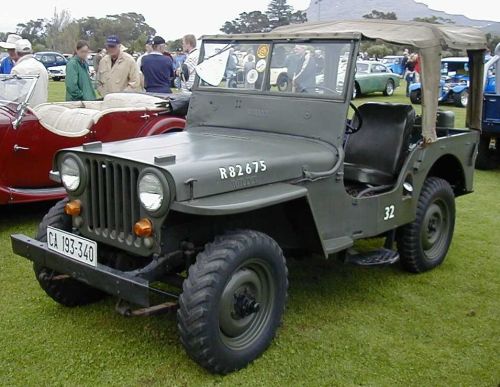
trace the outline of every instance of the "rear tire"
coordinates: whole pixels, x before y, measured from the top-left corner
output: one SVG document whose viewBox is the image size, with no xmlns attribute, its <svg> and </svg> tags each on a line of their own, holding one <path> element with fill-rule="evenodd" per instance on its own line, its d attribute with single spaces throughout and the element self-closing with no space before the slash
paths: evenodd
<svg viewBox="0 0 500 387">
<path fill-rule="evenodd" d="M 463 90 L 462 92 L 454 94 L 453 97 L 454 104 L 455 106 L 464 108 L 466 107 L 468 103 L 468 99 L 469 95 L 468 90 Z"/>
<path fill-rule="evenodd" d="M 476 160 L 475 167 L 480 170 L 490 170 L 495 168 L 496 166 L 495 154 L 490 148 L 490 137 L 485 136 L 481 136 L 480 141 L 478 147 L 478 154 Z M 497 151 L 500 157 L 500 153 L 497 147 Z M 497 142 L 498 145 L 498 139 Z"/>
<path fill-rule="evenodd" d="M 105 297 L 105 293 L 89 286 L 72 278 L 56 279 L 61 274 L 49 268 L 34 264 L 34 271 L 37 279 L 42 289 L 54 300 L 60 304 L 68 307 L 72 307 L 90 304 L 98 301 Z M 68 200 L 68 198 L 60 201 L 53 206 L 45 216 L 39 226 L 36 238 L 38 241 L 47 242 L 47 226 L 51 226 L 66 231 L 71 231 L 72 226 L 71 217 L 64 213 L 64 207 Z"/>
<path fill-rule="evenodd" d="M 383 95 L 386 96 L 392 96 L 394 93 L 395 89 L 395 85 L 393 80 L 391 79 L 390 78 L 387 82 L 385 89 L 383 92 Z"/>
<path fill-rule="evenodd" d="M 419 90 L 415 90 L 410 92 L 410 100 L 412 104 L 421 104 L 421 91 Z"/>
<path fill-rule="evenodd" d="M 416 218 L 412 223 L 399 227 L 397 234 L 397 244 L 403 268 L 411 273 L 420 273 L 433 269 L 444 261 L 453 237 L 455 218 L 455 199 L 453 191 L 448 182 L 440 178 L 430 177 L 425 180 L 418 202 Z"/>
<path fill-rule="evenodd" d="M 214 242 L 207 244 L 204 251 L 198 254 L 196 261 L 189 269 L 188 276 L 183 285 L 183 292 L 179 299 L 179 308 L 177 314 L 178 327 L 181 341 L 190 357 L 210 372 L 224 374 L 244 367 L 263 353 L 271 343 L 281 322 L 286 302 L 288 284 L 286 263 L 281 249 L 273 239 L 259 231 L 241 230 L 216 238 Z"/>
<path fill-rule="evenodd" d="M 288 73 L 281 73 L 278 77 L 276 83 L 276 85 L 279 91 L 282 92 L 289 91 L 289 78 L 287 74 Z"/>
</svg>

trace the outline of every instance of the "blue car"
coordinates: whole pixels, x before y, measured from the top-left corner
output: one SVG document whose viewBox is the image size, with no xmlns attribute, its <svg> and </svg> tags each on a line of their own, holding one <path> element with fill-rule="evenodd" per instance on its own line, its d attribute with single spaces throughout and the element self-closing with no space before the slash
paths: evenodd
<svg viewBox="0 0 500 387">
<path fill-rule="evenodd" d="M 55 52 L 38 52 L 34 54 L 34 57 L 42 63 L 46 68 L 48 72 L 49 77 L 55 81 L 65 79 L 66 73 L 66 68 L 67 60 L 62 54 Z"/>
<path fill-rule="evenodd" d="M 381 63 L 382 63 L 387 67 L 394 73 L 402 76 L 404 74 L 405 70 L 403 63 L 404 56 L 384 56 L 386 57 L 382 58 Z"/>
<path fill-rule="evenodd" d="M 466 107 L 468 102 L 469 74 L 469 66 L 467 57 L 452 57 L 442 59 L 441 64 L 441 74 L 439 103 L 447 104 L 451 103 L 458 107 Z M 410 99 L 413 104 L 421 104 L 421 83 L 415 83 L 409 86 Z M 494 77 L 488 76 L 485 85 L 485 92 L 494 89 Z"/>
<path fill-rule="evenodd" d="M 452 103 L 456 106 L 463 107 L 467 106 L 468 98 L 469 77 L 468 73 L 469 69 L 467 57 L 454 57 L 450 58 L 446 58 L 441 60 L 441 70 L 440 93 L 438 101 L 441 103 Z M 410 99 L 413 104 L 421 104 L 421 83 L 414 83 L 409 87 L 410 95 Z"/>
<path fill-rule="evenodd" d="M 496 167 L 500 161 L 500 44 L 498 44 L 495 50 L 495 54 L 485 65 L 485 75 L 484 77 L 485 89 L 483 105 L 482 130 L 476 162 L 477 169 L 491 169 Z"/>
</svg>

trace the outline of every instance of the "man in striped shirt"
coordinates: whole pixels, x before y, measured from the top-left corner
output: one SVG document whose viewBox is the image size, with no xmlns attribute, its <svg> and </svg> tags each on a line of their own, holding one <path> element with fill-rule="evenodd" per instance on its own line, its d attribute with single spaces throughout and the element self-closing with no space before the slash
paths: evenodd
<svg viewBox="0 0 500 387">
<path fill-rule="evenodd" d="M 191 34 L 183 36 L 182 40 L 183 50 L 187 53 L 187 57 L 182 67 L 187 71 L 183 71 L 183 69 L 177 69 L 178 73 L 182 78 L 182 84 L 181 82 L 182 91 L 186 92 L 190 92 L 194 83 L 196 72 L 195 68 L 198 63 L 199 57 L 199 51 L 196 47 L 197 43 L 195 36 Z"/>
</svg>

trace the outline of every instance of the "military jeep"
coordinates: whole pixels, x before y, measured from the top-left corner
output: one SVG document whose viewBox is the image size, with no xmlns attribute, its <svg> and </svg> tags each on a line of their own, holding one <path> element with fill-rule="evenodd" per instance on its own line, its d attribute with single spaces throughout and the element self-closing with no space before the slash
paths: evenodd
<svg viewBox="0 0 500 387">
<path fill-rule="evenodd" d="M 211 372 L 224 374 L 244 367 L 268 348 L 281 322 L 285 308 L 288 287 L 286 253 L 296 250 L 325 257 L 336 256 L 348 263 L 369 266 L 400 262 L 403 269 L 416 273 L 425 272 L 443 263 L 452 239 L 455 220 L 455 198 L 473 191 L 473 174 L 481 124 L 483 55 L 486 44 L 483 34 L 472 28 L 412 23 L 361 21 L 303 24 L 279 28 L 268 34 L 207 36 L 203 39 L 196 81 L 189 108 L 187 129 L 183 132 L 110 143 L 88 143 L 79 148 L 65 149 L 56 155 L 51 176 L 64 184 L 69 198 L 58 203 L 45 215 L 35 239 L 22 235 L 12 235 L 13 252 L 33 261 L 36 277 L 44 291 L 58 303 L 68 306 L 84 305 L 112 295 L 118 298 L 117 311 L 136 317 L 176 308 L 180 339 L 190 357 Z M 363 38 L 415 46 L 422 57 L 423 101 L 421 117 L 409 104 L 365 103 L 349 114 L 359 45 Z M 466 131 L 453 128 L 453 120 L 436 116 L 441 47 L 467 50 L 472 73 Z M 223 80 L 230 49 L 253 55 L 255 64 L 246 65 L 245 83 L 232 88 Z M 272 66 L 295 54 L 295 68 L 286 68 L 291 77 L 291 87 L 279 88 L 270 81 Z M 360 253 L 352 248 L 357 239 L 385 237 L 385 246 Z"/>
</svg>

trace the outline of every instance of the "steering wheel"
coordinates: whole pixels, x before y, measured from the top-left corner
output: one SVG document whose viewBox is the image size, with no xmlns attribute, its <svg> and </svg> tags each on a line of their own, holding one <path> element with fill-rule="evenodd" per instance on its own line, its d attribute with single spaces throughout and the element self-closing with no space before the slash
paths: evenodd
<svg viewBox="0 0 500 387">
<path fill-rule="evenodd" d="M 346 129 L 345 133 L 349 135 L 357 132 L 361 129 L 363 122 L 362 117 L 357 107 L 351 102 L 350 103 L 350 107 L 353 109 L 354 113 L 353 117 L 350 121 L 349 118 L 346 122 Z M 357 126 L 353 126 L 353 122 L 357 122 Z"/>
<path fill-rule="evenodd" d="M 350 101 L 350 107 L 354 110 L 353 120 L 347 120 L 346 125 L 346 129 L 345 134 L 349 135 L 357 132 L 361 129 L 363 122 L 362 117 L 359 111 L 355 105 Z M 335 95 L 337 92 L 327 87 L 321 86 L 313 86 L 311 87 L 307 87 L 303 89 L 304 91 L 308 90 L 313 89 L 313 90 L 320 89 L 327 91 Z M 357 121 L 357 126 L 353 126 L 353 122 Z"/>
</svg>

